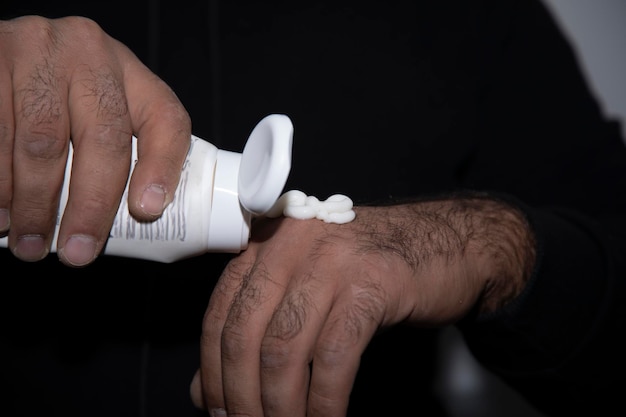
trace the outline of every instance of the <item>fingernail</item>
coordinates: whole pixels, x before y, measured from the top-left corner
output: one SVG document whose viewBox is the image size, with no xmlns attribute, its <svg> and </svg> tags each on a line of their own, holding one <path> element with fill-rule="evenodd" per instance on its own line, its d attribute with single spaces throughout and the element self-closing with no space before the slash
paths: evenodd
<svg viewBox="0 0 626 417">
<path fill-rule="evenodd" d="M 8 231 L 10 227 L 10 222 L 9 211 L 6 209 L 0 209 L 0 233 L 3 233 Z"/>
<path fill-rule="evenodd" d="M 218 409 L 212 409 L 210 412 L 210 416 L 213 417 L 227 417 L 227 414 L 225 410 L 221 408 L 216 408 Z"/>
<path fill-rule="evenodd" d="M 46 257 L 48 253 L 48 249 L 45 244 L 45 241 L 42 235 L 23 235 L 18 237 L 17 242 L 13 252 L 16 257 L 24 261 L 31 262 L 39 261 Z"/>
<path fill-rule="evenodd" d="M 205 410 L 206 408 L 203 403 L 201 389 L 200 372 L 198 369 L 194 375 L 194 376 L 190 385 L 190 396 L 193 404 L 197 408 L 201 410 Z"/>
<path fill-rule="evenodd" d="M 164 209 L 165 199 L 165 193 L 164 188 L 158 185 L 152 184 L 144 190 L 140 203 L 142 210 L 146 213 L 150 215 L 160 215 Z"/>
<path fill-rule="evenodd" d="M 66 242 L 63 248 L 59 250 L 58 255 L 64 259 L 65 261 L 73 266 L 85 266 L 95 259 L 96 255 L 96 241 L 93 237 L 84 235 L 72 235 Z"/>
</svg>

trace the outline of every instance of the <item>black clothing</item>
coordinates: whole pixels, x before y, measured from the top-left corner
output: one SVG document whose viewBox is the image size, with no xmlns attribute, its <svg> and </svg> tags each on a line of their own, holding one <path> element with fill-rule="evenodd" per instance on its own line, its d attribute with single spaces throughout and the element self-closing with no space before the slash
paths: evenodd
<svg viewBox="0 0 626 417">
<path fill-rule="evenodd" d="M 307 2 L 237 0 L 185 2 L 152 1 L 128 10 L 123 2 L 109 1 L 71 5 L 17 1 L 3 15 L 30 13 L 56 16 L 79 14 L 93 18 L 109 33 L 126 44 L 173 88 L 191 115 L 195 134 L 226 150 L 240 151 L 252 127 L 267 113 L 289 114 L 295 126 L 292 169 L 287 186 L 323 198 L 335 193 L 347 194 L 359 204 L 466 189 L 485 190 L 519 200 L 538 234 L 539 254 L 531 284 L 519 299 L 492 317 L 467 317 L 459 325 L 473 353 L 484 365 L 521 391 L 536 406 L 559 416 L 620 401 L 617 391 L 625 386 L 624 343 L 619 335 L 626 318 L 626 151 L 617 122 L 606 118 L 585 83 L 573 53 L 542 4 L 532 0 L 479 0 Z M 229 255 L 210 254 L 168 265 L 102 256 L 91 266 L 76 270 L 63 267 L 54 256 L 38 264 L 24 264 L 2 249 L 3 282 L 1 351 L 6 362 L 0 375 L 3 403 L 16 415 L 146 415 L 196 415 L 188 398 L 188 385 L 197 366 L 200 324 L 212 287 Z M 350 415 L 444 415 L 432 393 L 436 331 L 396 328 L 377 337 L 365 353 L 350 407 Z"/>
</svg>

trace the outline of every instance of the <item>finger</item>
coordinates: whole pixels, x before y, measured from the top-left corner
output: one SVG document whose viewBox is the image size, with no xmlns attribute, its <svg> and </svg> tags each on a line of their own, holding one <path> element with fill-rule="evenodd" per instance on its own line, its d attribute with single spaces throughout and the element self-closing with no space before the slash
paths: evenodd
<svg viewBox="0 0 626 417">
<path fill-rule="evenodd" d="M 38 261 L 47 255 L 53 235 L 61 186 L 63 182 L 69 139 L 67 107 L 67 84 L 59 72 L 59 64 L 47 48 L 42 55 L 19 55 L 16 60 L 12 82 L 14 87 L 13 104 L 15 111 L 15 138 L 13 154 L 13 198 L 11 210 L 12 222 L 9 237 L 9 245 L 16 257 L 26 261 Z M 31 26 L 32 31 L 24 30 L 23 36 L 43 37 L 34 41 L 49 42 L 54 32 L 50 27 L 48 31 L 38 30 L 39 26 Z M 40 23 L 38 19 L 32 19 L 28 23 Z"/>
<path fill-rule="evenodd" d="M 259 355 L 262 339 L 272 314 L 284 291 L 280 277 L 270 277 L 262 261 L 253 264 L 247 261 L 248 252 L 244 252 L 243 256 L 230 262 L 212 295 L 203 328 L 201 364 L 202 385 L 205 403 L 209 411 L 219 409 L 227 409 L 229 414 L 240 415 L 263 416 L 263 409 L 261 399 L 260 370 L 260 360 Z"/>
<path fill-rule="evenodd" d="M 106 54 L 95 54 L 89 64 L 79 65 L 72 74 L 69 93 L 73 157 L 68 200 L 59 232 L 57 247 L 58 255 L 62 262 L 74 266 L 83 266 L 92 262 L 101 251 L 106 242 L 128 178 L 131 160 L 131 125 L 122 81 L 123 77 L 121 71 L 117 70 L 116 60 Z"/>
<path fill-rule="evenodd" d="M 379 321 L 374 319 L 374 315 L 370 316 L 372 305 L 362 300 L 356 302 L 352 301 L 345 303 L 337 302 L 327 320 L 326 325 L 320 334 L 316 345 L 311 368 L 311 378 L 307 402 L 307 416 L 315 417 L 328 416 L 333 417 L 345 416 L 347 411 L 351 392 L 359 367 L 361 357 L 366 348 L 379 326 Z"/>
<path fill-rule="evenodd" d="M 133 129 L 137 137 L 137 148 L 138 158 L 130 181 L 128 201 L 130 211 L 137 218 L 143 220 L 152 220 L 160 216 L 167 205 L 173 200 L 180 178 L 181 170 L 191 142 L 191 122 L 188 114 L 173 91 L 159 78 L 135 58 L 126 70 L 126 88 Z M 132 54 L 129 50 L 124 49 L 124 55 Z"/>
<path fill-rule="evenodd" d="M 232 277 L 236 273 L 228 271 L 236 266 L 232 260 L 224 270 L 211 295 L 203 320 L 200 348 L 200 368 L 194 377 L 191 386 L 193 401 L 197 408 L 214 410 L 218 409 L 225 410 L 224 392 L 222 382 L 221 340 L 223 327 L 227 317 L 229 307 L 239 286 Z"/>
<path fill-rule="evenodd" d="M 261 377 L 263 410 L 270 416 L 306 416 L 307 398 L 310 376 L 309 367 L 311 363 L 318 336 L 327 318 L 335 297 L 335 282 L 317 274 L 315 267 L 310 273 L 294 275 L 279 306 L 274 313 L 263 340 L 261 351 Z"/>
<path fill-rule="evenodd" d="M 0 237 L 6 235 L 10 226 L 10 209 L 12 196 L 13 142 L 14 133 L 13 94 L 11 84 L 11 76 L 9 64 L 6 59 L 4 54 L 0 54 Z M 0 22 L 0 32 L 6 26 L 4 22 Z"/>
<path fill-rule="evenodd" d="M 345 416 L 351 391 L 363 351 L 382 320 L 382 298 L 377 296 L 375 286 L 369 281 L 357 281 L 350 277 L 337 276 L 337 271 L 326 267 L 330 265 L 338 265 L 331 255 L 324 262 L 313 265 L 308 274 L 299 274 L 291 281 L 281 304 L 274 314 L 263 343 L 261 358 L 263 403 L 265 411 L 274 416 Z M 376 310 L 375 298 L 381 307 Z M 367 274 L 357 274 L 360 280 Z"/>
<path fill-rule="evenodd" d="M 130 173 L 131 137 L 134 128 L 143 137 L 145 131 L 153 140 L 144 140 L 138 148 L 138 160 L 130 187 L 128 208 L 138 220 L 155 220 L 172 200 L 190 140 L 190 124 L 186 112 L 168 87 L 145 67 L 130 50 L 101 31 L 94 21 L 78 18 L 67 18 L 82 31 L 82 36 L 74 37 L 95 45 L 89 61 L 76 66 L 71 82 L 72 139 L 74 144 L 74 157 L 69 197 L 58 239 L 58 251 L 61 261 L 74 266 L 83 266 L 93 261 L 105 244 Z M 170 117 L 159 114 L 165 103 L 169 104 L 169 114 L 180 113 L 179 117 Z M 147 110 L 148 104 L 136 105 L 145 101 L 154 107 Z M 135 197 L 138 187 L 142 190 L 139 198 Z M 169 135 L 174 130 L 178 135 Z M 73 50 L 80 51 L 80 45 Z"/>
</svg>

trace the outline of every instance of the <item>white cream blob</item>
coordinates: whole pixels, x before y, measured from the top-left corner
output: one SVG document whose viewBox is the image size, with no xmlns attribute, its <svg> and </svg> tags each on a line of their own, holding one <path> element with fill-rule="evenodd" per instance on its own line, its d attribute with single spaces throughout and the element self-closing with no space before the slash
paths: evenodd
<svg viewBox="0 0 626 417">
<path fill-rule="evenodd" d="M 284 215 L 284 216 L 299 219 L 311 219 L 316 218 L 328 223 L 336 223 L 340 224 L 352 221 L 356 215 L 353 209 L 353 201 L 347 196 L 340 194 L 335 194 L 323 201 L 313 196 L 307 196 L 304 192 L 297 190 L 290 190 L 281 195 L 274 205 L 266 214 L 267 217 L 275 218 Z"/>
</svg>

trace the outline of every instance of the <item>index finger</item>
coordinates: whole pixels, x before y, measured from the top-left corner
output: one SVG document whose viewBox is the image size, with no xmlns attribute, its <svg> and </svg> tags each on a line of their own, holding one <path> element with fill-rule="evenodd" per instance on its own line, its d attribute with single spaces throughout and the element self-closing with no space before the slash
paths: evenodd
<svg viewBox="0 0 626 417">
<path fill-rule="evenodd" d="M 270 296 L 264 286 L 271 285 L 267 279 L 263 279 L 262 268 L 252 263 L 242 262 L 239 257 L 228 264 L 213 293 L 203 321 L 201 352 L 201 380 L 204 405 L 212 414 L 216 410 L 225 410 L 228 403 L 230 413 L 236 412 L 242 415 L 263 416 L 260 380 L 260 363 L 259 353 L 263 336 L 275 305 L 281 294 Z M 243 402 L 238 401 L 240 397 L 246 398 Z M 261 305 L 261 298 L 267 299 Z M 250 255 L 246 252 L 242 255 Z"/>
<path fill-rule="evenodd" d="M 10 216 L 9 212 L 12 196 L 12 166 L 14 123 L 13 104 L 12 96 L 10 74 L 8 70 L 8 64 L 2 54 L 0 54 L 0 237 L 3 237 L 8 232 L 10 224 Z"/>
</svg>

